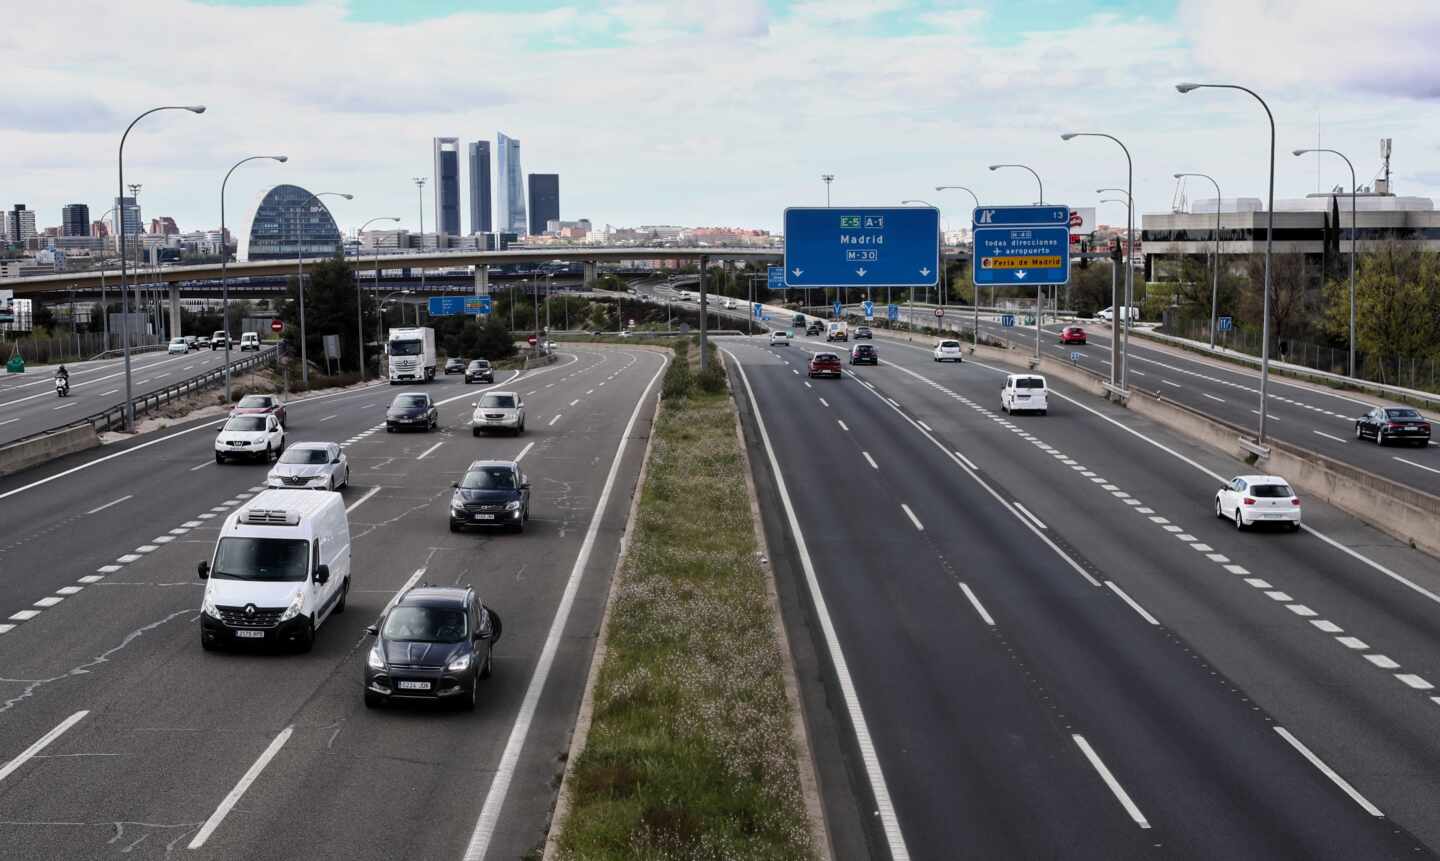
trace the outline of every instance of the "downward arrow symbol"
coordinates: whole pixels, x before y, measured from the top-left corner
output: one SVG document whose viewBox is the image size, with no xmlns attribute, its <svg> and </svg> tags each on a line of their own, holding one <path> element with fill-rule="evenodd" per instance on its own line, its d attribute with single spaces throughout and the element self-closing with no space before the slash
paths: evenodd
<svg viewBox="0 0 1440 861">
<path fill-rule="evenodd" d="M 793 275 L 798 278 L 803 274 L 803 270 L 797 267 L 792 270 Z"/>
<path fill-rule="evenodd" d="M 1027 273 L 1023 270 L 1017 270 L 1015 273 L 1016 277 L 1023 280 Z"/>
<path fill-rule="evenodd" d="M 866 270 L 862 267 L 856 270 L 856 275 L 863 278 L 866 274 Z"/>
<path fill-rule="evenodd" d="M 919 270 L 921 275 L 928 277 L 930 271 L 927 266 Z"/>
</svg>

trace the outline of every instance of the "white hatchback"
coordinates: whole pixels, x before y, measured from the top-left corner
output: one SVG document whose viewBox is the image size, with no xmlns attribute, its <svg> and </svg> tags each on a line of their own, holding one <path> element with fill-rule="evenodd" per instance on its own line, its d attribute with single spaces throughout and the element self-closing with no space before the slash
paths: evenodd
<svg viewBox="0 0 1440 861">
<path fill-rule="evenodd" d="M 959 363 L 963 362 L 962 346 L 958 340 L 942 340 L 935 348 L 933 355 L 935 362 L 953 361 Z"/>
<path fill-rule="evenodd" d="M 1292 530 L 1299 530 L 1301 522 L 1301 502 L 1284 478 L 1271 475 L 1248 475 L 1236 477 L 1216 492 L 1215 511 L 1217 517 L 1233 520 L 1236 529 L 1241 530 L 1260 523 L 1282 523 Z"/>
<path fill-rule="evenodd" d="M 187 354 L 190 350 L 190 343 L 185 337 L 175 337 L 169 343 L 167 349 L 167 354 Z"/>
<path fill-rule="evenodd" d="M 784 346 L 790 344 L 790 337 L 787 331 L 772 331 L 769 335 L 769 346 Z"/>
<path fill-rule="evenodd" d="M 1002 390 L 1001 401 L 1002 410 L 1013 414 L 1023 411 L 1033 411 L 1045 415 L 1048 410 L 1047 385 L 1044 377 L 1036 374 L 1012 374 L 1007 377 L 1006 384 Z"/>
</svg>

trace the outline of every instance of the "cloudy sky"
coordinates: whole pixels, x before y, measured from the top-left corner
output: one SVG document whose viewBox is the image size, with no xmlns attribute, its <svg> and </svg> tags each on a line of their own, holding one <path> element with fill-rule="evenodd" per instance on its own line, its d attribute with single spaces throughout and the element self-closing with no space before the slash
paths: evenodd
<svg viewBox="0 0 1440 861">
<path fill-rule="evenodd" d="M 969 196 L 932 190 L 938 184 L 968 184 L 988 203 L 1033 203 L 1034 181 L 1020 170 L 986 171 L 993 162 L 1024 162 L 1043 175 L 1046 202 L 1095 206 L 1097 186 L 1125 185 L 1124 156 L 1103 139 L 1060 141 L 1063 130 L 1102 130 L 1124 139 L 1134 155 L 1136 199 L 1142 212 L 1170 210 L 1178 171 L 1209 172 L 1230 196 L 1264 194 L 1267 135 L 1260 105 L 1236 91 L 1174 92 L 1178 80 L 1233 81 L 1262 92 L 1278 125 L 1277 196 L 1294 197 L 1349 181 L 1342 161 L 1292 157 L 1290 149 L 1320 143 L 1349 153 L 1365 184 L 1379 171 L 1378 138 L 1393 137 L 1396 192 L 1440 197 L 1440 65 L 1430 47 L 1440 38 L 1440 1 L 1390 0 L 1378 5 L 1336 0 L 494 0 L 149 0 L 144 4 L 50 0 L 0 27 L 7 79 L 0 100 L 0 203 L 37 208 L 41 226 L 58 224 L 64 203 L 86 202 L 96 218 L 115 196 L 115 146 L 129 119 L 155 104 L 204 103 L 206 114 L 163 113 L 145 119 L 127 142 L 126 181 L 140 182 L 144 216 L 171 215 L 186 230 L 219 225 L 219 180 L 231 163 L 250 154 L 285 153 L 290 163 L 253 162 L 236 172 L 228 194 L 228 222 L 243 235 L 260 194 L 278 181 L 357 195 L 330 207 L 344 228 L 376 216 L 398 216 L 413 229 L 420 209 L 411 177 L 432 174 L 431 137 L 493 140 L 498 130 L 520 139 L 525 172 L 559 172 L 562 216 L 606 223 L 778 227 L 784 206 L 824 203 L 823 173 L 833 173 L 836 203 L 887 205 L 921 197 L 939 205 L 948 228 L 968 223 Z M 1124 222 L 1122 206 L 1101 206 L 1101 222 Z M 433 229 L 433 203 L 426 187 L 425 221 Z M 1192 185 L 1191 199 L 1213 194 Z"/>
</svg>

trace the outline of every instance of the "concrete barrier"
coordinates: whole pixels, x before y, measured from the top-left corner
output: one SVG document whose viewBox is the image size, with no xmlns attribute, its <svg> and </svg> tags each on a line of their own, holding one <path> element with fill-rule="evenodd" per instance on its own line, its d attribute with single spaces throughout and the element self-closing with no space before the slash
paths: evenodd
<svg viewBox="0 0 1440 861">
<path fill-rule="evenodd" d="M 42 434 L 0 447 L 0 476 L 9 475 L 68 454 L 100 446 L 100 439 L 93 427 L 87 423 Z"/>
</svg>

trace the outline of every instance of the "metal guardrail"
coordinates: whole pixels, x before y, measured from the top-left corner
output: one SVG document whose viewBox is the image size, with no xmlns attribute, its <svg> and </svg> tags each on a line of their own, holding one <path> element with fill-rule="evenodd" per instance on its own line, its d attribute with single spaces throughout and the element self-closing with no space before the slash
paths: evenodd
<svg viewBox="0 0 1440 861">
<path fill-rule="evenodd" d="M 132 354 L 153 352 L 168 348 L 168 342 L 148 345 L 141 345 L 133 346 L 129 349 Z M 117 357 L 122 356 L 124 352 L 124 348 L 119 348 L 104 351 L 88 358 L 84 361 L 94 361 L 103 359 L 109 357 Z"/>
</svg>

